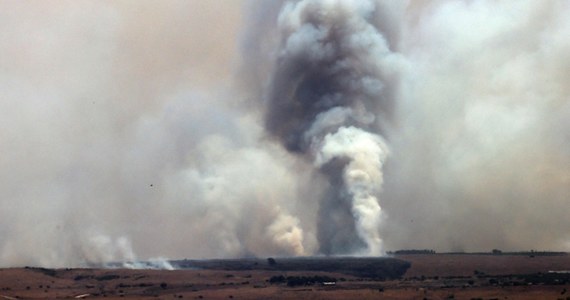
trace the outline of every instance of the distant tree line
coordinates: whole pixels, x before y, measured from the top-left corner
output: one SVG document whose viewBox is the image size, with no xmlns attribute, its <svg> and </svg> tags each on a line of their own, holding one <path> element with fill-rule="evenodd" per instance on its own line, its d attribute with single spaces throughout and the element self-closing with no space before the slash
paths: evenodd
<svg viewBox="0 0 570 300">
<path fill-rule="evenodd" d="M 488 254 L 497 255 L 514 255 L 537 256 L 564 256 L 569 254 L 567 252 L 547 251 L 538 251 L 534 250 L 526 251 L 518 251 L 506 252 L 499 249 L 493 249 L 489 252 L 446 252 L 441 254 L 461 254 L 468 255 L 472 254 L 483 255 L 490 255 Z M 436 254 L 436 251 L 431 249 L 401 249 L 403 250 L 389 251 L 388 250 L 387 254 L 392 255 L 406 255 L 429 254 Z"/>
<path fill-rule="evenodd" d="M 495 255 L 521 255 L 534 257 L 535 256 L 565 256 L 569 254 L 567 252 L 547 251 L 538 251 L 534 250 L 526 251 L 504 252 L 500 250 L 496 249 L 494 249 L 490 252 Z"/>
</svg>

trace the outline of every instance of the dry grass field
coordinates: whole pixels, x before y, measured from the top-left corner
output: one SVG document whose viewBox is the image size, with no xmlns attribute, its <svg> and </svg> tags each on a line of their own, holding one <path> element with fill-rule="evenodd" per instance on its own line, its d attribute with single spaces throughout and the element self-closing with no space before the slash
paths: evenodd
<svg viewBox="0 0 570 300">
<path fill-rule="evenodd" d="M 411 268 L 406 272 L 405 277 L 422 276 L 468 276 L 473 275 L 475 270 L 491 275 L 522 274 L 526 274 L 559 270 L 570 270 L 570 256 L 566 255 L 561 255 L 545 256 L 537 255 L 532 257 L 528 255 L 504 255 L 460 254 L 437 254 L 433 255 L 400 255 L 396 257 L 411 262 Z"/>
<path fill-rule="evenodd" d="M 17 268 L 0 270 L 0 299 L 233 299 L 464 299 L 570 299 L 570 274 L 548 272 L 570 270 L 570 256 L 543 256 L 531 257 L 519 255 L 438 255 L 403 255 L 397 257 L 412 263 L 402 278 L 393 280 L 383 280 L 336 272 L 267 270 L 263 268 L 246 270 L 177 270 L 173 271 L 112 269 L 63 269 Z M 328 278 L 335 279 L 335 284 L 324 284 L 320 282 L 312 282 L 306 285 L 291 285 L 291 278 Z M 285 278 L 285 281 L 271 282 L 273 278 Z"/>
</svg>

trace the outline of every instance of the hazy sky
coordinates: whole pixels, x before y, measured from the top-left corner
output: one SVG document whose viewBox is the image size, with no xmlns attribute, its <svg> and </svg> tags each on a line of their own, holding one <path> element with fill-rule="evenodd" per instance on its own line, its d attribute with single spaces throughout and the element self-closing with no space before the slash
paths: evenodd
<svg viewBox="0 0 570 300">
<path fill-rule="evenodd" d="M 9 1 L 0 1 L 0 266 L 74 266 L 111 261 L 156 258 L 188 258 L 318 254 L 324 251 L 326 223 L 352 218 L 346 233 L 338 223 L 336 229 L 382 249 L 428 248 L 445 251 L 531 250 L 570 250 L 570 93 L 570 2 L 564 0 L 474 1 L 436 0 L 412 1 L 373 0 L 235 1 L 230 0 L 150 1 Z M 351 75 L 330 82 L 339 98 L 346 115 L 329 109 L 307 114 L 285 113 L 279 99 L 300 99 L 300 91 L 317 91 L 318 98 L 329 97 L 321 72 L 303 73 L 326 62 Z M 326 209 L 336 177 L 343 178 L 341 191 L 353 195 L 347 173 L 366 169 L 375 179 L 367 193 L 376 198 L 366 206 L 377 212 L 369 219 L 352 204 L 335 220 Z M 360 161 L 350 144 L 328 143 L 345 137 L 338 128 L 355 127 L 385 144 L 387 156 L 378 165 Z M 307 130 L 297 138 L 313 137 L 302 151 L 292 149 L 279 126 L 267 120 L 298 118 Z M 338 169 L 338 175 L 328 175 L 335 156 L 358 162 Z"/>
</svg>

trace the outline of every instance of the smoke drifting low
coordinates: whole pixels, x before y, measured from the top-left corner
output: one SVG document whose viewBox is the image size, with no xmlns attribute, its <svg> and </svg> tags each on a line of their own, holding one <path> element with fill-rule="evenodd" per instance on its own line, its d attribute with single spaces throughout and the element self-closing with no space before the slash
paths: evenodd
<svg viewBox="0 0 570 300">
<path fill-rule="evenodd" d="M 169 268 L 162 258 L 189 258 L 334 254 L 377 255 L 388 249 L 431 248 L 438 250 L 542 249 L 570 251 L 570 220 L 566 215 L 570 193 L 570 32 L 570 3 L 562 0 L 534 1 L 383 1 L 304 0 L 300 1 L 168 1 L 123 2 L 60 1 L 56 2 L 3 1 L 0 8 L 0 266 L 84 266 L 125 260 L 127 267 L 138 267 L 136 260 L 154 260 L 154 266 Z"/>
</svg>

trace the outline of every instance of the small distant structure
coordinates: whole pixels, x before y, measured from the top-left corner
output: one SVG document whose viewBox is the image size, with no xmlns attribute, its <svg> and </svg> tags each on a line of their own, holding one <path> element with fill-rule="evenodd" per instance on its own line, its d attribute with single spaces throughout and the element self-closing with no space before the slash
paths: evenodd
<svg viewBox="0 0 570 300">
<path fill-rule="evenodd" d="M 80 294 L 82 295 L 78 295 L 73 298 L 77 299 L 83 299 L 88 297 L 92 295 L 90 294 Z"/>
<path fill-rule="evenodd" d="M 323 284 L 321 285 L 326 286 L 335 286 L 336 284 L 336 282 L 334 281 L 326 281 L 321 283 Z"/>
</svg>

